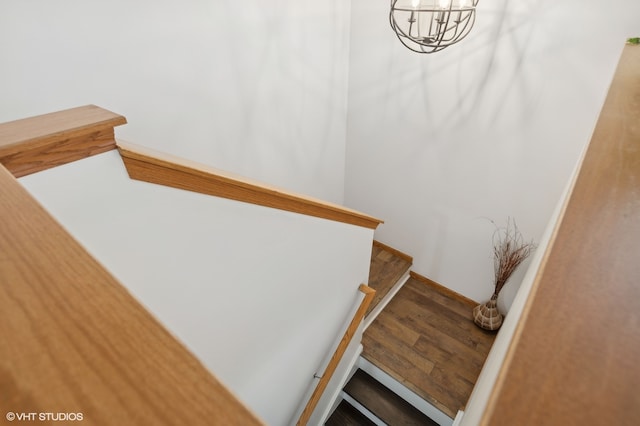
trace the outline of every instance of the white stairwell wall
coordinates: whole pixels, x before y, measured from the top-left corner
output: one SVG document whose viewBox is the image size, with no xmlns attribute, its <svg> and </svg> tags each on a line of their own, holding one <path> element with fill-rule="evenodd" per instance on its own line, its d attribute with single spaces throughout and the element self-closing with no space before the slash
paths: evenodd
<svg viewBox="0 0 640 426">
<path fill-rule="evenodd" d="M 3 1 L 0 10 L 0 50 L 4 66 L 0 67 L 0 122 L 12 120 L 93 103 L 127 117 L 129 124 L 118 128 L 117 136 L 142 145 L 335 203 L 343 204 L 345 159 L 350 1 L 279 0 L 275 3 L 258 0 L 112 0 L 108 1 L 60 0 L 31 0 L 27 1 Z"/>
<path fill-rule="evenodd" d="M 320 371 L 338 336 L 344 332 L 344 324 L 361 298 L 358 285 L 367 282 L 373 234 L 370 229 L 146 183 L 129 179 L 118 153 L 113 151 L 25 177 L 19 180 L 67 230 L 126 287 L 180 340 L 253 411 L 270 425 L 284 425 L 292 420 L 316 372 Z"/>
<path fill-rule="evenodd" d="M 324 424 L 333 412 L 336 407 L 341 401 L 341 396 L 342 390 L 354 372 L 360 356 L 363 350 L 361 342 L 364 329 L 364 322 L 361 322 L 353 336 L 340 362 L 330 380 L 307 424 L 309 426 L 319 426 Z M 306 394 L 302 401 L 305 405 L 314 390 L 319 380 L 318 377 L 308 389 Z M 295 424 L 305 406 L 301 405 L 292 420 L 291 426 Z M 358 306 L 354 306 L 354 308 L 349 316 L 349 321 L 353 316 Z M 364 296 L 362 295 L 356 304 L 359 305 Z M 322 375 L 323 367 L 320 371 L 320 378 Z M 328 358 L 323 365 L 328 364 Z M 342 327 L 346 329 L 347 323 Z M 338 341 L 333 344 L 337 346 Z"/>
<path fill-rule="evenodd" d="M 489 219 L 503 225 L 509 215 L 515 219 L 525 238 L 541 242 L 549 219 L 580 155 L 590 138 L 626 38 L 640 35 L 640 2 L 636 0 L 613 0 L 600 2 L 539 0 L 535 1 L 479 0 L 476 23 L 468 37 L 456 45 L 433 55 L 422 55 L 409 51 L 399 42 L 388 24 L 388 0 L 352 0 L 345 200 L 352 207 L 385 219 L 375 238 L 414 256 L 414 271 L 479 302 L 491 296 L 493 272 L 491 238 L 495 229 Z M 521 266 L 501 293 L 499 303 L 504 312 L 511 306 L 528 265 Z"/>
</svg>

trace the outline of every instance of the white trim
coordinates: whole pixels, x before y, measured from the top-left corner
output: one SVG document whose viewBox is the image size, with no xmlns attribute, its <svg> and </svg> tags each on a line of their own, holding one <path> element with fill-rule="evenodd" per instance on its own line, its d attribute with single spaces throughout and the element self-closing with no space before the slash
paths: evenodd
<svg viewBox="0 0 640 426">
<path fill-rule="evenodd" d="M 339 363 L 328 383 L 309 419 L 307 424 L 316 426 L 324 424 L 334 408 L 341 391 L 357 363 L 363 350 L 362 344 L 363 322 L 361 321 L 358 326 Z M 331 352 L 328 352 L 321 364 L 316 370 L 314 377 L 293 417 L 290 420 L 289 425 L 295 425 L 306 407 L 307 403 L 313 394 L 322 374 L 326 374 L 326 368 L 342 339 L 342 335 L 337 335 L 331 347 Z M 365 295 L 359 291 L 355 299 L 357 300 L 340 330 L 347 330 L 350 320 L 354 317 Z"/>
<path fill-rule="evenodd" d="M 339 384 L 331 398 L 332 404 L 327 404 L 327 408 L 321 416 L 319 424 L 324 424 L 339 404 L 342 398 L 343 388 L 353 375 L 358 368 L 357 364 L 363 349 L 362 344 L 359 344 L 358 348 L 352 359 L 350 360 L 345 374 L 341 378 Z"/>
<path fill-rule="evenodd" d="M 361 369 L 395 393 L 414 407 L 430 418 L 441 426 L 453 426 L 453 420 L 444 413 L 426 401 L 385 372 L 361 356 L 358 361 L 359 368 Z"/>
<path fill-rule="evenodd" d="M 453 423 L 453 426 L 459 426 L 461 422 L 464 415 L 464 411 L 460 410 L 459 409 Z"/>
<path fill-rule="evenodd" d="M 517 292 L 513 302 L 488 355 L 465 408 L 465 414 L 460 422 L 460 426 L 474 426 L 479 424 L 486 409 L 491 395 L 494 391 L 497 380 L 510 347 L 535 281 L 545 259 L 546 254 L 554 239 L 560 222 L 573 189 L 589 144 L 586 144 L 579 160 L 574 167 L 571 179 L 567 184 L 542 236 L 525 275 Z"/>
<path fill-rule="evenodd" d="M 350 404 L 370 420 L 376 424 L 376 426 L 387 426 L 387 424 L 380 419 L 373 413 L 371 411 L 361 404 L 347 393 L 343 391 L 341 393 L 342 398 Z"/>
<path fill-rule="evenodd" d="M 369 314 L 365 317 L 364 322 L 364 331 L 369 326 L 392 299 L 408 280 L 410 277 L 410 270 L 408 269 L 398 281 L 394 285 L 391 289 Z"/>
</svg>

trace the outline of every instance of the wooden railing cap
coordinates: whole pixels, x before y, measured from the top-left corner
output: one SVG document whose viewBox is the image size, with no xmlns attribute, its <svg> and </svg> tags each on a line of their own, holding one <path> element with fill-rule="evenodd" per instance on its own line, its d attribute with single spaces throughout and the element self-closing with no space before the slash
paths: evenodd
<svg viewBox="0 0 640 426">
<path fill-rule="evenodd" d="M 118 140 L 117 145 L 128 172 L 131 178 L 148 182 L 255 204 L 374 229 L 384 221 L 355 210 L 314 198 L 289 191 L 199 163 L 124 141 Z"/>
<path fill-rule="evenodd" d="M 96 129 L 112 127 L 126 124 L 128 120 L 123 116 L 94 105 L 86 105 L 78 107 L 2 123 L 0 123 L 0 150 L 8 154 L 23 149 L 20 145 L 28 142 L 32 142 L 44 139 L 58 138 L 62 135 L 70 135 L 84 132 L 89 128 Z"/>
<path fill-rule="evenodd" d="M 0 124 L 0 164 L 4 165 L 16 178 L 115 149 L 114 127 L 127 123 L 123 116 L 93 105 L 88 105 L 75 108 L 8 122 Z"/>
</svg>

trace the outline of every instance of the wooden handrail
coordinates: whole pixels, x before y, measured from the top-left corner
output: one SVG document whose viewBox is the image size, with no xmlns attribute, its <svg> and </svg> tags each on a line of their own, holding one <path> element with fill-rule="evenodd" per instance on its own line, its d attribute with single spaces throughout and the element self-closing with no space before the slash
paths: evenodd
<svg viewBox="0 0 640 426">
<path fill-rule="evenodd" d="M 279 209 L 375 229 L 384 221 L 342 206 L 291 192 L 200 164 L 125 142 L 119 141 L 117 144 L 128 172 L 131 178 Z M 0 161 L 16 178 L 111 150 L 117 147 L 113 128 L 126 123 L 125 117 L 93 105 L 75 108 L 0 124 Z"/>
<path fill-rule="evenodd" d="M 348 208 L 291 192 L 194 162 L 123 141 L 118 141 L 117 145 L 130 177 L 138 180 L 235 200 L 351 224 L 374 229 L 384 221 Z"/>
<path fill-rule="evenodd" d="M 571 194 L 540 269 L 481 422 L 482 425 L 583 425 L 636 424 L 640 414 L 640 397 L 637 389 L 640 377 L 637 361 L 640 357 L 640 268 L 638 258 L 640 251 L 640 98 L 640 46 L 629 46 L 625 48 Z"/>
<path fill-rule="evenodd" d="M 71 413 L 92 425 L 125 425 L 129 424 L 188 425 L 257 425 L 262 423 L 245 407 L 180 343 L 148 312 L 42 208 L 4 167 L 0 166 L 0 294 L 0 334 L 3 342 L 0 346 L 0 410 L 3 416 L 8 413 Z"/>
<path fill-rule="evenodd" d="M 297 423 L 298 426 L 305 426 L 309 420 L 319 401 L 323 393 L 332 377 L 345 352 L 363 319 L 367 310 L 375 295 L 375 290 L 362 283 L 359 287 L 359 291 L 364 293 L 364 297 L 360 305 L 330 360 L 325 370 L 300 417 Z"/>
<path fill-rule="evenodd" d="M 115 149 L 114 126 L 118 126 L 126 123 L 126 119 L 122 116 L 93 105 L 80 107 L 0 124 L 0 164 L 4 165 L 14 176 L 19 177 Z"/>
<path fill-rule="evenodd" d="M 0 303 L 0 333 L 8 344 L 0 346 L 0 394 L 10 397 L 0 399 L 0 411 L 7 413 L 67 412 L 97 425 L 126 424 L 185 424 L 258 425 L 262 422 L 226 389 L 187 349 L 172 336 L 24 190 L 15 178 L 110 150 L 115 148 L 114 126 L 126 123 L 126 118 L 92 105 L 0 124 L 0 216 Z M 227 185 L 242 187 L 244 191 L 261 193 L 259 204 L 294 211 L 303 205 L 301 213 L 373 228 L 382 221 L 343 207 L 289 193 L 219 172 L 217 179 Z M 365 298 L 320 381 L 320 397 L 376 291 L 361 285 Z M 198 177 L 208 177 L 211 169 L 189 166 L 183 160 L 178 165 L 144 155 L 130 144 L 120 150 L 129 161 L 157 165 L 189 175 L 199 184 Z M 272 202 L 270 196 L 288 201 Z"/>
</svg>

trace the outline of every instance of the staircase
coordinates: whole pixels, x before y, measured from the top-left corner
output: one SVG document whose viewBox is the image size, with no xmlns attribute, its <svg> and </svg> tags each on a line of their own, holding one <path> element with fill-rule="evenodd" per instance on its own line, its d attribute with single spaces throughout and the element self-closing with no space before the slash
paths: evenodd
<svg viewBox="0 0 640 426">
<path fill-rule="evenodd" d="M 369 310 L 365 322 L 366 329 L 362 341 L 364 349 L 351 377 L 341 393 L 341 400 L 325 424 L 330 426 L 357 425 L 452 425 L 458 411 L 463 410 L 496 334 L 479 329 L 472 323 L 471 310 L 476 303 L 411 271 L 412 257 L 376 241 L 372 251 L 369 285 L 377 290 L 377 296 Z"/>
<path fill-rule="evenodd" d="M 325 425 L 332 426 L 341 426 L 346 424 L 405 425 L 416 425 L 437 426 L 438 424 L 361 369 L 358 369 L 344 388 L 341 405 Z M 345 423 L 346 417 L 341 413 L 345 412 L 351 412 L 350 423 Z"/>
<path fill-rule="evenodd" d="M 405 283 L 409 278 L 409 270 L 413 261 L 412 257 L 374 240 L 372 250 L 369 277 L 369 286 L 373 288 L 376 292 L 375 298 L 369 307 L 366 314 L 365 321 L 365 329 L 369 326 Z"/>
</svg>

